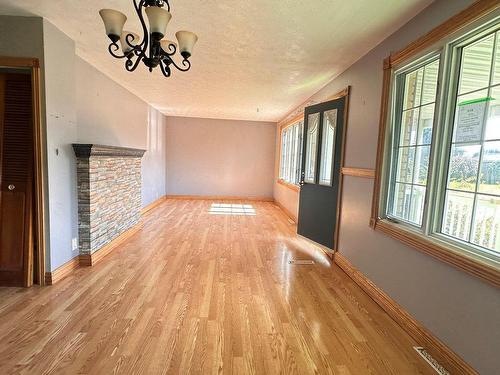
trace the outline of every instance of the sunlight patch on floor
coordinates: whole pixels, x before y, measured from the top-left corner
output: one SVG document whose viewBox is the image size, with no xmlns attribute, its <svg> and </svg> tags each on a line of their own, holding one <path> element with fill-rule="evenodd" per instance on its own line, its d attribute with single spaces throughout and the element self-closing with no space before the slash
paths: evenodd
<svg viewBox="0 0 500 375">
<path fill-rule="evenodd" d="M 245 216 L 256 216 L 256 211 L 252 205 L 248 204 L 240 204 L 218 203 L 213 203 L 209 210 L 209 214 L 214 215 L 222 215 Z"/>
</svg>

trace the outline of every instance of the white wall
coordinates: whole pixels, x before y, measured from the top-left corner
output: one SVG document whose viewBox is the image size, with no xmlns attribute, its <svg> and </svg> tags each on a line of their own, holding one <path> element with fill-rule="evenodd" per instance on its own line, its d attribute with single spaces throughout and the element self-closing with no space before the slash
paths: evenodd
<svg viewBox="0 0 500 375">
<path fill-rule="evenodd" d="M 189 118 L 167 117 L 167 195 L 228 196 L 272 198 L 273 190 L 273 185 L 275 142 L 275 123 Z"/>
<path fill-rule="evenodd" d="M 500 357 L 498 353 L 500 342 L 499 318 L 500 314 L 500 290 L 470 275 L 370 228 L 369 223 L 373 185 L 373 180 L 347 176 L 344 181 L 339 247 L 339 251 L 356 267 L 438 337 L 482 374 L 497 374 L 500 367 Z M 375 164 L 383 71 L 383 59 L 392 52 L 400 50 L 473 2 L 469 0 L 437 0 L 421 13 L 352 66 L 310 99 L 320 102 L 351 84 L 352 89 L 347 130 L 346 157 L 346 167 L 374 168 Z M 275 198 L 281 201 L 282 196 L 275 191 Z M 296 109 L 302 112 L 303 105 Z"/>
</svg>

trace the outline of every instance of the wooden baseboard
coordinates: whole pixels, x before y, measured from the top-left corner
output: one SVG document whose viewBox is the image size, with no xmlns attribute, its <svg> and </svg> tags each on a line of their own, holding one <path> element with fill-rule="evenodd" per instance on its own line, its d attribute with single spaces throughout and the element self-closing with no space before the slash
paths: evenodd
<svg viewBox="0 0 500 375">
<path fill-rule="evenodd" d="M 227 200 L 250 201 L 274 202 L 274 198 L 270 197 L 255 197 L 233 196 L 221 196 L 187 195 L 166 195 L 166 199 L 190 200 Z"/>
<path fill-rule="evenodd" d="M 80 255 L 79 260 L 80 266 L 88 267 L 89 266 L 93 266 L 103 259 L 106 256 L 128 239 L 136 233 L 143 227 L 143 223 L 140 222 L 134 226 L 123 233 L 112 241 L 93 253 L 89 254 Z"/>
<path fill-rule="evenodd" d="M 165 195 L 154 201 L 148 205 L 141 209 L 141 215 L 144 215 L 155 208 L 163 203 L 167 198 L 167 196 Z"/>
<path fill-rule="evenodd" d="M 79 266 L 79 257 L 77 256 L 56 269 L 50 272 L 45 272 L 45 285 L 53 285 L 61 280 L 76 270 Z"/>
<path fill-rule="evenodd" d="M 274 201 L 275 205 L 277 205 L 292 221 L 296 224 L 298 221 L 297 217 L 290 211 L 279 202 L 275 200 Z"/>
<path fill-rule="evenodd" d="M 452 374 L 473 374 L 478 375 L 478 373 L 459 356 L 455 353 L 416 320 L 391 298 L 380 289 L 370 280 L 353 266 L 347 259 L 337 252 L 334 256 L 335 263 L 358 285 L 399 325 L 417 342 L 419 346 L 423 346 L 436 360 Z"/>
</svg>

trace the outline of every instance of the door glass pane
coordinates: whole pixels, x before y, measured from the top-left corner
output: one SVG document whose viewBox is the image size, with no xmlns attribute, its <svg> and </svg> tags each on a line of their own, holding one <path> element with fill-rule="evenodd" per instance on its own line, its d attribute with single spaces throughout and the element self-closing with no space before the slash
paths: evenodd
<svg viewBox="0 0 500 375">
<path fill-rule="evenodd" d="M 308 115 L 308 127 L 306 137 L 306 153 L 305 172 L 305 176 L 304 181 L 310 183 L 315 183 L 316 171 L 316 165 L 317 145 L 319 126 L 319 120 L 320 114 L 318 113 Z"/>
<path fill-rule="evenodd" d="M 322 185 L 326 185 L 331 186 L 332 182 L 332 169 L 335 145 L 335 140 L 337 117 L 337 109 L 324 112 L 322 135 L 322 140 L 320 162 L 320 170 L 319 183 Z"/>
</svg>

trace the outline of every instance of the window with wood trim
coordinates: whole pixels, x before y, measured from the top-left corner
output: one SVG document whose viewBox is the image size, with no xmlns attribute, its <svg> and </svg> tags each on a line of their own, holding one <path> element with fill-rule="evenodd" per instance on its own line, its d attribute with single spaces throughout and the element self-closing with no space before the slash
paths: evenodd
<svg viewBox="0 0 500 375">
<path fill-rule="evenodd" d="M 303 122 L 302 119 L 285 127 L 281 130 L 280 167 L 279 179 L 289 184 L 298 185 L 300 179 L 302 155 Z"/>
<path fill-rule="evenodd" d="M 418 245 L 421 237 L 426 244 L 433 243 L 441 250 L 465 255 L 499 269 L 500 265 L 500 17 L 490 19 L 473 25 L 460 33 L 456 32 L 421 53 L 414 53 L 414 58 L 392 59 L 386 68 L 384 109 L 382 117 L 378 168 L 377 172 L 372 223 L 376 227 L 391 228 L 385 232 L 392 234 L 402 231 L 403 236 L 395 235 L 400 239 L 415 235 L 412 245 Z"/>
</svg>

